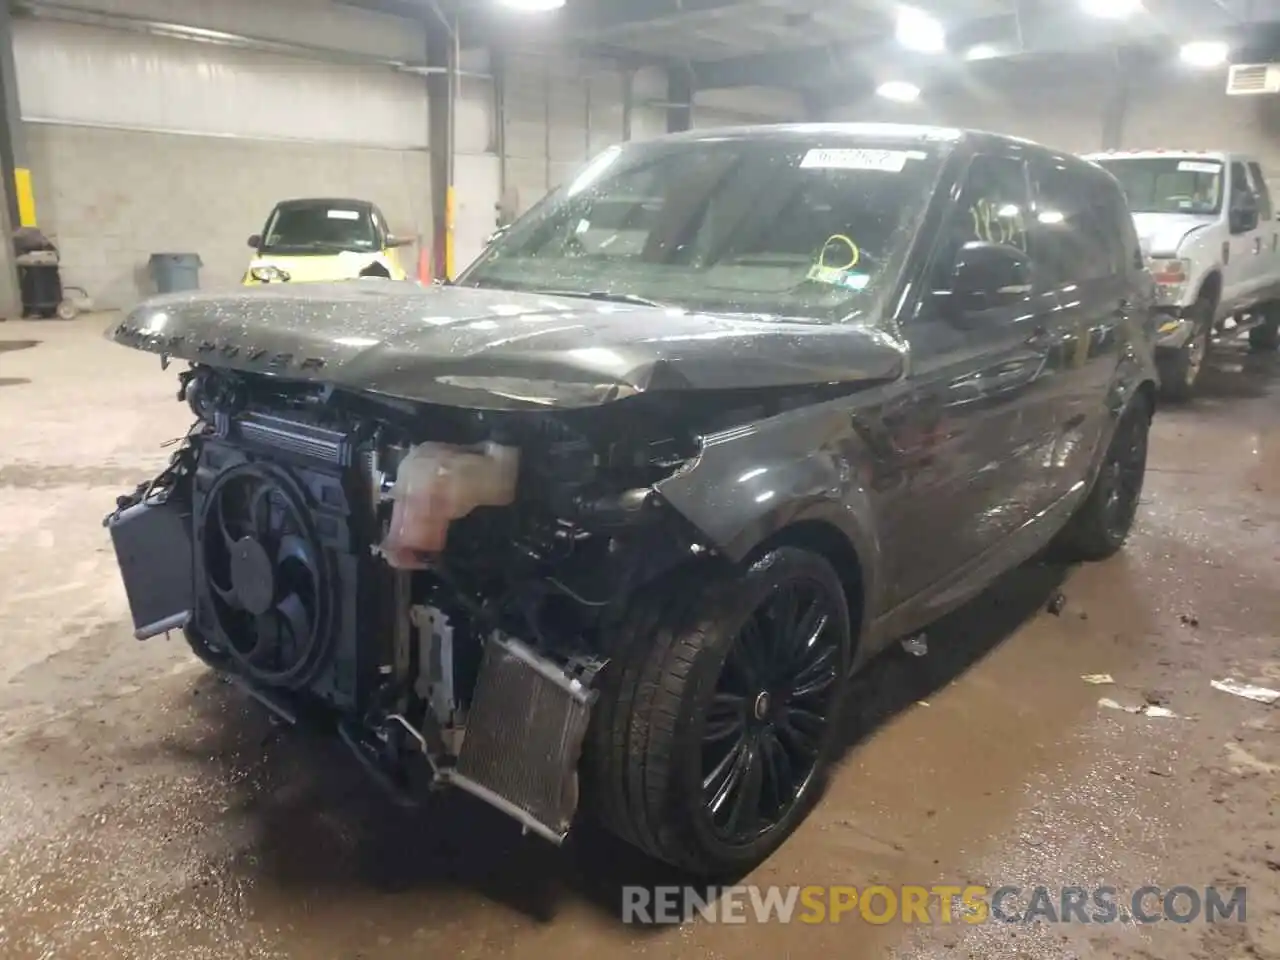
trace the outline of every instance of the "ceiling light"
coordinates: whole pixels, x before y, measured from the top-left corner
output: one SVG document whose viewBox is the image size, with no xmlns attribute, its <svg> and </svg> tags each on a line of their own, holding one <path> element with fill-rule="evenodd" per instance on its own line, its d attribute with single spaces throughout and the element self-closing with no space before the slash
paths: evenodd
<svg viewBox="0 0 1280 960">
<path fill-rule="evenodd" d="M 898 42 L 905 48 L 921 52 L 931 53 L 942 52 L 946 47 L 946 38 L 945 31 L 941 23 L 929 14 L 912 7 L 902 7 L 898 14 L 895 34 Z"/>
<path fill-rule="evenodd" d="M 1124 19 L 1143 11 L 1143 5 L 1141 0 L 1081 0 L 1081 6 L 1085 13 L 1095 17 L 1106 19 Z"/>
<path fill-rule="evenodd" d="M 522 11 L 535 12 L 548 11 L 561 8 L 565 5 L 566 0 L 498 0 L 502 6 Z"/>
<path fill-rule="evenodd" d="M 1229 53 L 1229 47 L 1226 42 L 1218 41 L 1196 41 L 1183 44 L 1179 52 L 1180 59 L 1188 65 L 1201 68 L 1212 68 L 1223 64 L 1227 61 Z"/>
<path fill-rule="evenodd" d="M 876 90 L 877 95 L 892 100 L 900 102 L 912 102 L 918 99 L 921 90 L 913 84 L 903 81 L 890 81 L 882 84 Z"/>
<path fill-rule="evenodd" d="M 965 59 L 970 60 L 983 60 L 996 58 L 1000 55 L 998 48 L 990 44 L 976 44 L 968 49 L 965 53 Z"/>
</svg>

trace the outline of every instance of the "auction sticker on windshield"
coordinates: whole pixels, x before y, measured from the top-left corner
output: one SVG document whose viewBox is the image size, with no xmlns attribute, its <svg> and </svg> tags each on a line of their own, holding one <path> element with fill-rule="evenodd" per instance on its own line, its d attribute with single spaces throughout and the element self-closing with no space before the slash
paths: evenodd
<svg viewBox="0 0 1280 960">
<path fill-rule="evenodd" d="M 340 209 L 331 209 L 326 212 L 329 219 L 358 220 L 360 216 L 359 211 Z"/>
<path fill-rule="evenodd" d="M 1179 161 L 1177 169 L 1181 172 L 1208 173 L 1216 173 L 1220 171 L 1221 165 L 1215 162 L 1195 161 Z"/>
<path fill-rule="evenodd" d="M 872 170 L 888 172 L 900 172 L 904 167 L 907 160 L 913 157 L 913 152 L 877 149 L 843 148 L 819 148 L 808 151 L 801 164 L 801 168 Z"/>
</svg>

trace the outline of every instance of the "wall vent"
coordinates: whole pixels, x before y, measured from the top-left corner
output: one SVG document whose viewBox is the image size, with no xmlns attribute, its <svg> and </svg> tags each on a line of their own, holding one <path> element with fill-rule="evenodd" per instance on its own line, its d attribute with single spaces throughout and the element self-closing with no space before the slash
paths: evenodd
<svg viewBox="0 0 1280 960">
<path fill-rule="evenodd" d="M 1227 80 L 1226 93 L 1230 95 L 1256 95 L 1280 93 L 1280 63 L 1265 63 L 1263 64 L 1238 64 L 1230 66 Z"/>
</svg>

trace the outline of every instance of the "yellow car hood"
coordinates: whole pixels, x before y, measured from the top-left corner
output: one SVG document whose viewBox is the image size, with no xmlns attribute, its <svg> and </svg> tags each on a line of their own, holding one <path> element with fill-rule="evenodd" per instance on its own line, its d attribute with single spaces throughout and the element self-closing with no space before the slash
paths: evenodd
<svg viewBox="0 0 1280 960">
<path fill-rule="evenodd" d="M 358 278 L 362 269 L 376 262 L 385 267 L 393 279 L 404 279 L 405 275 L 398 263 L 381 251 L 362 252 L 344 251 L 333 255 L 269 256 L 256 257 L 251 260 L 245 279 L 246 285 L 259 283 L 252 276 L 252 269 L 259 267 L 274 267 L 288 274 L 291 282 L 323 282 Z"/>
</svg>

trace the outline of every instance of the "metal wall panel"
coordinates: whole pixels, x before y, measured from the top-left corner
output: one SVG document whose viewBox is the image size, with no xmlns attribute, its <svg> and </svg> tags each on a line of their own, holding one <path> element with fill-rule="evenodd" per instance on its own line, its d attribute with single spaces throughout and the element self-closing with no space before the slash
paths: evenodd
<svg viewBox="0 0 1280 960">
<path fill-rule="evenodd" d="M 107 13 L 225 32 L 416 62 L 423 61 L 425 47 L 425 28 L 423 24 L 348 6 L 328 0 L 57 0 L 58 5 L 93 12 Z"/>
<path fill-rule="evenodd" d="M 247 138 L 308 141 L 422 149 L 427 145 L 427 104 L 424 79 L 384 68 L 331 64 L 213 44 L 198 43 L 64 23 L 25 20 L 15 22 L 14 50 L 23 118 L 32 121 Z"/>
</svg>

